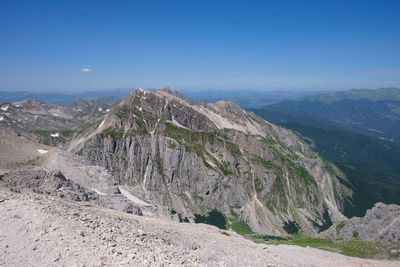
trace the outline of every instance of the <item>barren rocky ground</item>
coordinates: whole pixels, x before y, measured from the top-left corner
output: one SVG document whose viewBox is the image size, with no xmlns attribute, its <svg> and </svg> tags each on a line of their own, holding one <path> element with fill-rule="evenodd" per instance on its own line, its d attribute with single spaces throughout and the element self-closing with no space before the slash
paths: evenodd
<svg viewBox="0 0 400 267">
<path fill-rule="evenodd" d="M 400 262 L 393 262 L 359 259 L 311 248 L 303 248 L 295 246 L 257 244 L 231 232 L 224 232 L 212 226 L 200 224 L 186 224 L 155 218 L 136 216 L 118 211 L 105 209 L 89 205 L 82 202 L 69 202 L 50 196 L 36 194 L 28 192 L 14 193 L 4 189 L 0 189 L 0 262 L 0 266 L 194 266 L 398 266 Z"/>
</svg>

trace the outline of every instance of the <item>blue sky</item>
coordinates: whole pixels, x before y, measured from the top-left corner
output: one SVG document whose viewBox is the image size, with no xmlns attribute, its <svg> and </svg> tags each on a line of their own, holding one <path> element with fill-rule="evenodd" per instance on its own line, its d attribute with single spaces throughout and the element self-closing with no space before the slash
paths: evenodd
<svg viewBox="0 0 400 267">
<path fill-rule="evenodd" d="M 322 90 L 400 86 L 400 1 L 377 0 L 347 1 L 310 0 L 286 1 L 130 1 L 35 1 L 1 0 L 0 8 L 0 90 L 54 91 L 58 92 L 135 87 L 158 88 L 166 86 L 189 90 L 211 89 L 302 90 Z"/>
</svg>

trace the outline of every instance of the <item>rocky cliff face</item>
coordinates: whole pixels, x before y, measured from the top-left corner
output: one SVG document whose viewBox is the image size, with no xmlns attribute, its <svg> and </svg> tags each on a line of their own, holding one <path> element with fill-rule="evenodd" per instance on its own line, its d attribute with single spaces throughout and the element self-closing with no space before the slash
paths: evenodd
<svg viewBox="0 0 400 267">
<path fill-rule="evenodd" d="M 345 219 L 340 212 L 345 197 L 352 193 L 336 178 L 342 175 L 334 165 L 323 160 L 291 132 L 263 120 L 252 113 L 244 111 L 231 102 L 220 101 L 212 104 L 198 103 L 170 89 L 153 92 L 137 89 L 125 98 L 103 118 L 90 124 L 85 130 L 76 135 L 68 150 L 78 153 L 94 164 L 104 166 L 110 170 L 119 183 L 128 187 L 132 193 L 156 205 L 164 205 L 193 220 L 195 214 L 204 214 L 212 209 L 216 209 L 223 213 L 229 221 L 244 221 L 256 232 L 267 234 L 286 234 L 289 228 L 299 228 L 303 233 L 311 234 L 327 228 L 333 223 Z"/>
</svg>

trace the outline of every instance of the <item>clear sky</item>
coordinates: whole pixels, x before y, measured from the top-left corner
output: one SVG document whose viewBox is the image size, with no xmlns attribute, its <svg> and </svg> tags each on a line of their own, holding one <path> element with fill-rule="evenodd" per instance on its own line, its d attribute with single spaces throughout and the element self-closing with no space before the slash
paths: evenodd
<svg viewBox="0 0 400 267">
<path fill-rule="evenodd" d="M 189 1 L 111 1 L 64 1 L 60 0 L 42 1 L 0 0 L 0 90 L 56 91 L 60 92 L 84 90 L 143 87 L 154 88 L 169 86 L 179 89 L 257 89 L 274 90 L 278 89 L 315 90 L 386 87 L 391 86 L 400 87 L 400 1 L 379 0 L 341 1 L 337 0 L 249 1 Z"/>
</svg>

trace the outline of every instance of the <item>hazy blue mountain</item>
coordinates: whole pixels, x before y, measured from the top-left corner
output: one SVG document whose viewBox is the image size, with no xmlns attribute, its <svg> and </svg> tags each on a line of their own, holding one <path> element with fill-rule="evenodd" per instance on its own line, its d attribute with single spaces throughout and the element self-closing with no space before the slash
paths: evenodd
<svg viewBox="0 0 400 267">
<path fill-rule="evenodd" d="M 393 88 L 384 88 L 375 90 L 352 90 L 333 93 L 308 96 L 293 100 L 283 101 L 279 103 L 266 105 L 258 111 L 273 116 L 275 121 L 283 123 L 292 121 L 312 126 L 338 128 L 365 135 L 395 142 L 400 142 L 400 90 Z"/>
<path fill-rule="evenodd" d="M 314 94 L 320 94 L 321 91 L 310 92 L 302 91 L 272 91 L 250 90 L 208 90 L 181 90 L 185 95 L 199 102 L 214 102 L 222 100 L 232 101 L 243 108 L 258 108 L 264 105 L 279 102 L 284 100 L 293 99 Z M 118 101 L 130 93 L 133 89 L 124 88 L 124 89 L 103 90 L 65 93 L 52 93 L 19 91 L 13 92 L 8 92 L 6 91 L 0 92 L 0 103 L 5 102 L 15 102 L 27 99 L 34 99 L 54 104 L 67 104 L 79 98 L 86 99 L 96 99 L 101 97 L 110 96 L 117 97 Z M 159 89 L 146 89 L 146 90 L 153 91 Z"/>
<path fill-rule="evenodd" d="M 206 102 L 210 103 L 222 100 L 231 101 L 243 108 L 259 108 L 267 104 L 271 104 L 280 102 L 285 100 L 294 99 L 305 96 L 316 94 L 321 94 L 321 91 L 288 91 L 278 90 L 270 91 L 254 90 L 248 89 L 250 90 L 207 90 L 197 91 L 181 90 L 184 94 L 195 100 L 199 102 Z"/>
<path fill-rule="evenodd" d="M 389 87 L 391 88 L 367 89 L 354 89 L 327 94 L 322 94 L 312 95 L 306 96 L 298 100 L 299 101 L 308 100 L 306 101 L 323 102 L 330 103 L 337 102 L 343 100 L 359 100 L 364 99 L 369 100 L 374 102 L 379 101 L 383 101 L 400 100 L 400 89 Z"/>
<path fill-rule="evenodd" d="M 4 91 L 0 92 L 0 103 L 9 102 L 15 102 L 22 101 L 28 99 L 33 99 L 42 101 L 53 104 L 68 104 L 72 102 L 77 99 L 97 99 L 101 98 L 106 97 L 105 100 L 114 102 L 112 103 L 118 102 L 126 95 L 132 90 L 130 89 L 117 89 L 113 90 L 89 91 L 67 94 L 63 93 L 54 93 L 34 92 L 20 91 L 10 92 Z"/>
</svg>

